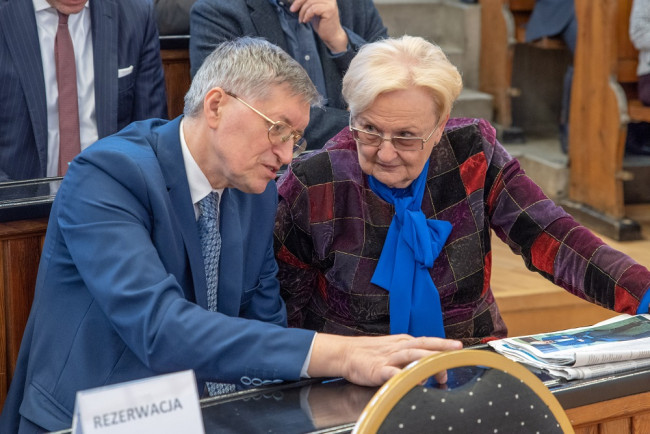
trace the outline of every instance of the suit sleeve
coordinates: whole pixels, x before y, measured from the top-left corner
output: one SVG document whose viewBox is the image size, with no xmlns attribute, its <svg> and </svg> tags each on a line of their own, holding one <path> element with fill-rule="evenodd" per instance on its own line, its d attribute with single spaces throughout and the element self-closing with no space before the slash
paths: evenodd
<svg viewBox="0 0 650 434">
<path fill-rule="evenodd" d="M 167 119 L 168 117 L 164 74 L 161 60 L 159 36 L 154 16 L 153 5 L 147 2 L 147 15 L 144 23 L 145 28 L 144 39 L 139 57 L 139 62 L 138 75 L 136 79 L 135 88 L 133 120 L 141 120 L 153 118 Z"/>
<path fill-rule="evenodd" d="M 125 158 L 122 151 L 113 152 L 89 148 L 71 167 L 57 198 L 62 202 L 57 218 L 70 259 L 97 305 L 126 346 L 149 368 L 158 372 L 193 369 L 200 381 L 213 380 L 237 383 L 242 376 L 272 379 L 298 379 L 313 336 L 311 331 L 284 328 L 255 320 L 231 317 L 205 309 L 188 299 L 175 276 L 168 271 L 169 252 L 162 256 L 159 249 L 179 247 L 171 242 L 153 244 L 155 239 L 161 240 L 158 230 L 175 227 L 160 221 L 168 218 L 164 208 L 173 206 L 166 198 L 166 187 L 149 185 L 159 169 L 155 158 L 145 157 L 136 164 L 132 158 Z M 184 263 L 182 256 L 174 261 Z M 184 255 L 182 246 L 178 254 Z"/>
<path fill-rule="evenodd" d="M 341 73 L 344 74 L 353 58 L 361 47 L 367 43 L 383 39 L 388 37 L 387 30 L 373 2 L 369 0 L 365 0 L 362 6 L 355 6 L 354 14 L 344 11 L 339 11 L 342 15 L 342 25 L 349 39 L 349 47 L 348 51 L 341 55 L 335 57 L 334 60 Z M 352 22 L 347 22 L 346 14 L 357 15 Z"/>
<path fill-rule="evenodd" d="M 193 77 L 207 56 L 213 51 L 216 46 L 225 41 L 231 40 L 246 35 L 239 17 L 247 16 L 248 12 L 240 9 L 240 2 L 225 2 L 203 1 L 199 0 L 193 6 L 190 13 L 190 54 L 191 76 Z"/>
</svg>

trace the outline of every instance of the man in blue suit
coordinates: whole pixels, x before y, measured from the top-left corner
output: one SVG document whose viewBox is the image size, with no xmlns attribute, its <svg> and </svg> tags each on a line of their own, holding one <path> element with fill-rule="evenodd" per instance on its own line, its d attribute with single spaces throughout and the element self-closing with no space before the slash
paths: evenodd
<svg viewBox="0 0 650 434">
<path fill-rule="evenodd" d="M 326 102 L 324 107 L 311 109 L 311 121 L 305 133 L 308 149 L 318 149 L 342 129 L 348 126 L 348 116 L 347 107 L 341 93 L 342 78 L 351 60 L 362 45 L 388 36 L 387 31 L 372 0 L 198 0 L 193 6 L 190 16 L 190 49 L 191 71 L 195 72 L 209 53 L 221 42 L 243 36 L 261 37 L 284 49 L 305 68 Z"/>
<path fill-rule="evenodd" d="M 37 178 L 57 175 L 59 141 L 57 97 L 57 80 L 54 68 L 54 34 L 57 29 L 57 11 L 69 15 L 68 25 L 75 51 L 80 122 L 81 150 L 96 140 L 116 132 L 133 121 L 157 117 L 165 118 L 167 114 L 163 73 L 157 32 L 151 2 L 141 0 L 0 0 L 0 181 Z"/>
<path fill-rule="evenodd" d="M 276 171 L 289 161 L 309 118 L 309 109 L 320 97 L 303 69 L 282 50 L 263 40 L 244 38 L 222 44 L 208 57 L 196 75 L 185 99 L 185 116 L 172 121 L 156 120 L 137 122 L 84 150 L 72 163 L 53 204 L 39 268 L 34 300 L 19 354 L 16 371 L 0 419 L 0 433 L 31 433 L 70 427 L 76 391 L 174 371 L 194 369 L 200 391 L 206 382 L 255 385 L 310 376 L 343 376 L 355 383 L 374 385 L 382 383 L 412 361 L 438 350 L 461 348 L 460 342 L 434 338 L 414 338 L 404 335 L 373 337 L 344 337 L 286 328 L 286 311 L 279 292 L 273 248 L 273 228 L 277 202 Z M 207 277 L 198 222 L 203 220 L 203 212 L 217 214 L 221 244 L 216 278 Z M 203 198 L 218 194 L 220 199 L 212 210 L 203 209 Z M 215 307 L 210 305 L 208 287 L 218 281 Z"/>
</svg>

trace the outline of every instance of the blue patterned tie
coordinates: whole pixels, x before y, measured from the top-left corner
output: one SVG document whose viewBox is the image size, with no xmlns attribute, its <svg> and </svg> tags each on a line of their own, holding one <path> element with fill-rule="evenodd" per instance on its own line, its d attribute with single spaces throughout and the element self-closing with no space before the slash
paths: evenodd
<svg viewBox="0 0 650 434">
<path fill-rule="evenodd" d="M 202 251 L 206 275 L 208 310 L 216 312 L 217 310 L 218 266 L 221 247 L 221 239 L 219 231 L 219 216 L 218 212 L 219 194 L 216 192 L 212 192 L 202 199 L 198 204 L 200 215 L 197 223 L 199 235 L 201 241 Z M 206 385 L 210 396 L 231 392 L 235 390 L 235 386 L 232 384 L 207 382 Z"/>
</svg>

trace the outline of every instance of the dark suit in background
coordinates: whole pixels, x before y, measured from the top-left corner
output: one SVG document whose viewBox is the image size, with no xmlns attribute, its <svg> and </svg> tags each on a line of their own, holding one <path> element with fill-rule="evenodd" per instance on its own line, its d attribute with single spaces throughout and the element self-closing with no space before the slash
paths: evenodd
<svg viewBox="0 0 650 434">
<path fill-rule="evenodd" d="M 143 0 L 90 0 L 91 30 L 92 34 L 96 120 L 99 139 L 111 134 L 135 120 L 167 116 L 166 99 L 158 36 L 151 2 Z M 45 87 L 42 62 L 34 8 L 31 0 L 0 0 L 0 181 L 46 177 L 47 159 L 47 117 Z M 118 79 L 118 70 L 133 66 L 132 72 Z"/>
<path fill-rule="evenodd" d="M 160 35 L 189 35 L 190 10 L 195 0 L 154 0 L 154 7 L 157 25 Z"/>
<path fill-rule="evenodd" d="M 320 148 L 332 137 L 349 124 L 347 106 L 341 95 L 342 77 L 358 48 L 363 44 L 387 37 L 387 31 L 372 0 L 337 0 L 341 23 L 348 36 L 351 49 L 340 57 L 332 58 L 326 45 L 315 35 L 324 74 L 328 96 L 328 104 L 322 108 L 313 108 L 310 113 L 310 122 L 305 134 L 309 149 Z M 191 70 L 193 75 L 206 57 L 219 43 L 242 36 L 254 36 L 261 37 L 289 52 L 288 45 L 276 12 L 268 0 L 198 0 L 193 7 L 190 17 L 190 50 Z"/>
</svg>

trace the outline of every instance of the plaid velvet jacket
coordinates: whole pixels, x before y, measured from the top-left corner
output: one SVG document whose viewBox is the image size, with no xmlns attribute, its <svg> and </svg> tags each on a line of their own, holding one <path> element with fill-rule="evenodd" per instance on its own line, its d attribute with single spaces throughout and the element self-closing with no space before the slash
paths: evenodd
<svg viewBox="0 0 650 434">
<path fill-rule="evenodd" d="M 650 286 L 650 272 L 627 256 L 609 247 L 546 197 L 538 186 L 524 174 L 517 160 L 512 158 L 496 139 L 494 129 L 485 120 L 450 119 L 440 142 L 432 151 L 422 209 L 427 218 L 450 221 L 454 227 L 430 274 L 440 294 L 446 337 L 461 340 L 467 345 L 505 337 L 507 332 L 490 287 L 492 231 L 524 260 L 527 267 L 581 298 L 619 312 L 634 314 L 643 295 Z M 359 165 L 355 142 L 347 129 L 333 138 L 324 148 L 294 161 L 278 182 L 280 200 L 275 228 L 275 247 L 282 293 L 287 305 L 289 325 L 330 333 L 349 335 L 389 333 L 388 292 L 370 282 L 379 258 L 395 208 L 372 193 Z"/>
</svg>

